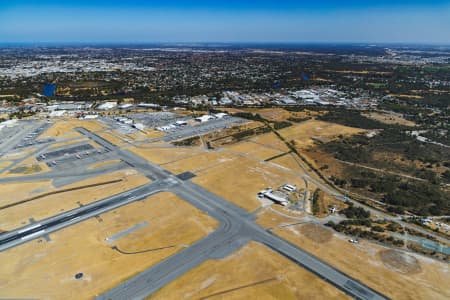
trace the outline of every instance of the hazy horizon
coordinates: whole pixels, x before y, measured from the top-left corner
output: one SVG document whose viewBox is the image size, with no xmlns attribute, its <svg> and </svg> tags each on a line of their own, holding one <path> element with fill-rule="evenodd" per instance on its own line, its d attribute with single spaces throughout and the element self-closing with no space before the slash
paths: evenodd
<svg viewBox="0 0 450 300">
<path fill-rule="evenodd" d="M 127 44 L 194 43 L 339 43 L 351 44 L 360 43 L 391 44 L 450 44 L 450 0 L 436 1 L 413 0 L 347 1 L 325 0 L 313 2 L 285 0 L 281 3 L 270 1 L 235 0 L 210 2 L 201 0 L 191 1 L 154 1 L 132 0 L 126 2 L 114 0 L 69 1 L 43 0 L 18 0 L 0 4 L 0 43 L 42 43 Z"/>
</svg>

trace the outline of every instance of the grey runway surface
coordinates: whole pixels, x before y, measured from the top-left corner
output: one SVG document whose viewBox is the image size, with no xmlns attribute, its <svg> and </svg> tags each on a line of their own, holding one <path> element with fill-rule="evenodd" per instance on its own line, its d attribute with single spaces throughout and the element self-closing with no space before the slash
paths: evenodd
<svg viewBox="0 0 450 300">
<path fill-rule="evenodd" d="M 120 149 L 92 132 L 79 128 L 79 132 L 87 136 L 110 151 L 115 151 L 122 160 L 154 180 L 152 183 L 128 192 L 117 195 L 95 203 L 48 219 L 8 233 L 0 235 L 0 242 L 8 238 L 8 243 L 27 241 L 82 221 L 91 217 L 115 208 L 147 197 L 152 194 L 162 191 L 171 191 L 220 222 L 219 228 L 208 236 L 165 260 L 121 284 L 96 299 L 143 299 L 198 265 L 207 259 L 226 257 L 251 240 L 257 241 L 267 246 L 305 268 L 340 289 L 347 294 L 358 299 L 385 299 L 387 298 L 345 274 L 335 269 L 321 260 L 262 228 L 254 223 L 254 215 L 248 213 L 240 208 L 195 184 L 188 181 L 182 181 L 172 174 L 136 155 L 126 150 Z"/>
</svg>

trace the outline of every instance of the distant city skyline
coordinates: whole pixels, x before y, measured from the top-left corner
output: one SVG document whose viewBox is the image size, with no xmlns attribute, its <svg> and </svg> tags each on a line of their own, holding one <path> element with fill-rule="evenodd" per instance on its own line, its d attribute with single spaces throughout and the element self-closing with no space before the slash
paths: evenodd
<svg viewBox="0 0 450 300">
<path fill-rule="evenodd" d="M 0 42 L 27 43 L 43 42 L 60 43 L 148 43 L 202 42 L 211 43 L 217 42 L 286 43 L 417 43 L 450 44 L 450 0 L 442 1 L 406 0 L 348 1 L 325 0 L 319 1 L 283 1 L 277 2 L 264 0 L 256 1 L 247 0 L 209 1 L 202 0 L 192 1 L 151 1 L 137 0 L 119 1 L 115 0 L 67 1 L 43 0 L 15 0 L 0 4 Z"/>
</svg>

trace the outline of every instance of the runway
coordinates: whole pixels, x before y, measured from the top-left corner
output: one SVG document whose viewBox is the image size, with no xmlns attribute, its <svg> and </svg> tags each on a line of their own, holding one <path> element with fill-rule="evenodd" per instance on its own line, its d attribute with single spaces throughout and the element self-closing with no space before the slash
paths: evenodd
<svg viewBox="0 0 450 300">
<path fill-rule="evenodd" d="M 167 171 L 126 150 L 122 150 L 95 134 L 83 128 L 76 129 L 110 151 L 114 151 L 125 162 L 145 175 L 154 180 L 154 182 L 127 192 L 93 203 L 5 234 L 0 235 L 0 250 L 4 250 L 17 245 L 72 225 L 120 206 L 143 199 L 158 192 L 165 191 L 172 192 L 218 221 L 220 225 L 218 229 L 203 239 L 132 278 L 100 296 L 96 299 L 144 299 L 154 292 L 210 258 L 222 258 L 228 256 L 251 240 L 262 243 L 340 289 L 348 295 L 358 299 L 386 299 L 386 297 L 327 264 L 318 258 L 271 233 L 254 223 L 254 216 L 222 198 L 189 181 L 183 181 Z"/>
</svg>

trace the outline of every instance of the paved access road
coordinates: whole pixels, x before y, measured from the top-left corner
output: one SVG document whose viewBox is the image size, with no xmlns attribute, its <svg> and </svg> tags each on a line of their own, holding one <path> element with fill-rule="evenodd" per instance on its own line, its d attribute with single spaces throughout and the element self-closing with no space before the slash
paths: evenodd
<svg viewBox="0 0 450 300">
<path fill-rule="evenodd" d="M 131 191 L 131 194 L 123 193 L 78 209 L 45 220 L 10 233 L 0 235 L 0 240 L 8 239 L 8 243 L 22 242 L 45 235 L 51 232 L 79 222 L 83 220 L 131 202 L 139 200 L 159 191 L 171 191 L 180 197 L 219 221 L 220 225 L 217 230 L 203 239 L 121 284 L 104 294 L 97 299 L 142 299 L 174 280 L 207 259 L 226 257 L 251 240 L 259 242 L 264 244 L 314 273 L 351 296 L 360 299 L 386 299 L 382 295 L 335 269 L 319 259 L 260 227 L 254 223 L 254 216 L 203 188 L 188 181 L 182 181 L 172 174 L 128 151 L 120 149 L 102 138 L 80 127 L 79 132 L 87 136 L 107 149 L 116 152 L 122 160 L 154 180 L 151 184 Z"/>
</svg>

